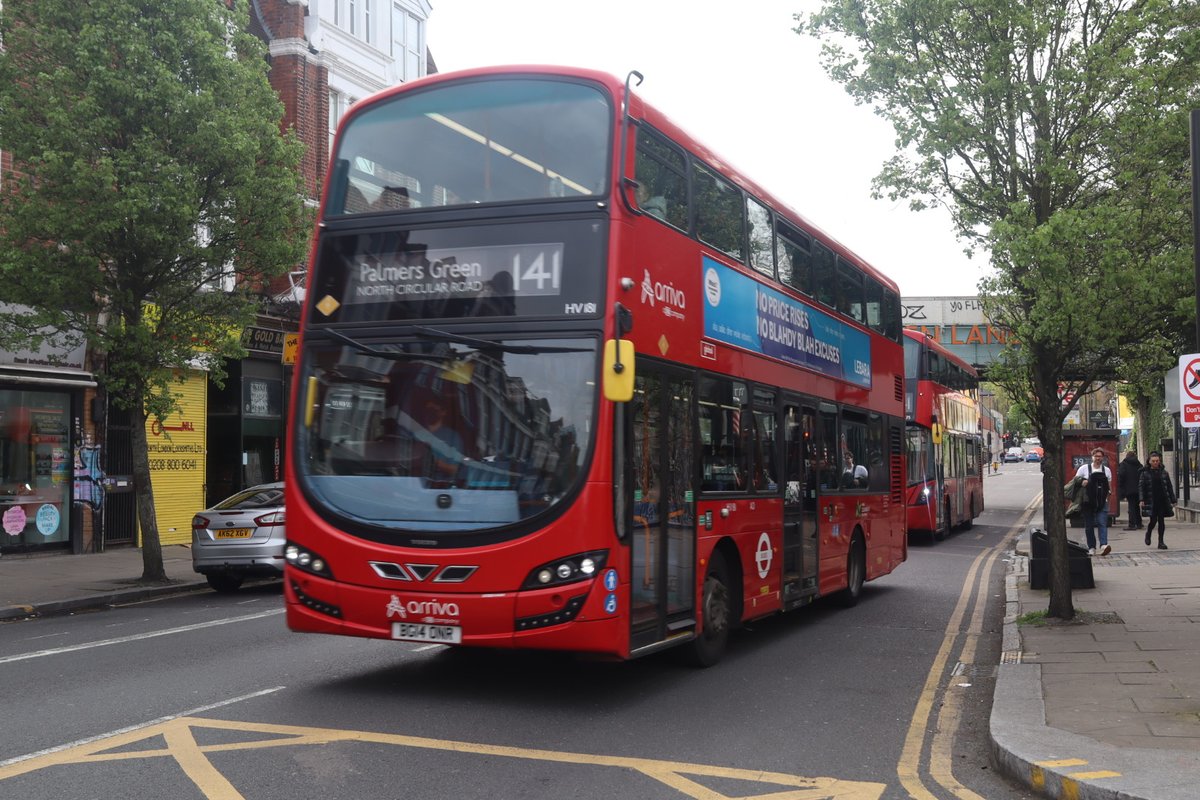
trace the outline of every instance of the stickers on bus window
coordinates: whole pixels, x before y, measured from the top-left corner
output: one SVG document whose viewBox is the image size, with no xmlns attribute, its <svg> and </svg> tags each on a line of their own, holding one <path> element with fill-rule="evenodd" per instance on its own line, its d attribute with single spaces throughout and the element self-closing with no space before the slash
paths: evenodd
<svg viewBox="0 0 1200 800">
<path fill-rule="evenodd" d="M 872 386 L 870 338 L 867 334 L 804 302 L 791 298 L 706 256 L 702 259 L 704 294 L 704 336 L 811 369 L 865 388 Z"/>
</svg>

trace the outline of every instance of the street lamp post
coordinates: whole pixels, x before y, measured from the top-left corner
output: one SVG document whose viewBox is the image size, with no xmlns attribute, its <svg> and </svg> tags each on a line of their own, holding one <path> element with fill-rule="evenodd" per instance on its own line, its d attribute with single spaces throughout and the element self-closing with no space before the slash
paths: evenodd
<svg viewBox="0 0 1200 800">
<path fill-rule="evenodd" d="M 1190 119 L 1191 161 L 1192 165 L 1193 233 L 1193 247 L 1194 271 L 1196 294 L 1196 330 L 1197 352 L 1200 352 L 1200 109 L 1191 110 Z"/>
</svg>

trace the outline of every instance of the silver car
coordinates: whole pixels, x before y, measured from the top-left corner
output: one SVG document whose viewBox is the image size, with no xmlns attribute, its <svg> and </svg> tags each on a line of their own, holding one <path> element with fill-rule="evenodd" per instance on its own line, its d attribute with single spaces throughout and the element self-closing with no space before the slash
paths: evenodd
<svg viewBox="0 0 1200 800">
<path fill-rule="evenodd" d="M 195 515 L 192 522 L 192 555 L 194 571 L 204 574 L 211 588 L 219 592 L 235 592 L 247 577 L 273 577 L 282 575 L 284 566 L 285 530 L 284 492 L 282 481 L 250 487 Z"/>
</svg>

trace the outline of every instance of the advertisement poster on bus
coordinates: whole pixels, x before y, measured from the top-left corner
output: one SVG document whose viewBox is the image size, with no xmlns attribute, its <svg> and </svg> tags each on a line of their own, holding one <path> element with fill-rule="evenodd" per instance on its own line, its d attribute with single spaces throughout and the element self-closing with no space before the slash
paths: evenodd
<svg viewBox="0 0 1200 800">
<path fill-rule="evenodd" d="M 870 342 L 867 334 L 837 320 L 813 307 L 760 284 L 756 281 L 705 256 L 703 260 L 705 302 L 704 336 L 798 365 L 867 388 L 872 386 Z"/>
</svg>

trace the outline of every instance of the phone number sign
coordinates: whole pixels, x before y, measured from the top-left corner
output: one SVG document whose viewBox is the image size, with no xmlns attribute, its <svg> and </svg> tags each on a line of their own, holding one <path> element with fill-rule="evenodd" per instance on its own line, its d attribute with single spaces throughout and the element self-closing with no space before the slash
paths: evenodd
<svg viewBox="0 0 1200 800">
<path fill-rule="evenodd" d="M 1180 422 L 1183 427 L 1200 427 L 1200 354 L 1188 354 L 1179 357 L 1179 376 Z"/>
</svg>

